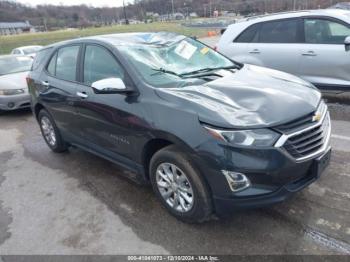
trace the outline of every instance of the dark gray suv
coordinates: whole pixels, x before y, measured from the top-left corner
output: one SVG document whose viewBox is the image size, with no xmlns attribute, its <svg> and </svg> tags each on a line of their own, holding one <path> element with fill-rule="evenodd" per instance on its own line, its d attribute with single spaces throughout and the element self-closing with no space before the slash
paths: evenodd
<svg viewBox="0 0 350 262">
<path fill-rule="evenodd" d="M 265 68 L 235 63 L 201 43 L 185 36 L 168 33 L 134 33 L 91 37 L 56 44 L 45 48 L 38 53 L 28 80 L 32 101 L 32 108 L 46 142 L 54 152 L 63 152 L 73 145 L 114 162 L 131 171 L 133 179 L 151 185 L 163 205 L 176 217 L 186 222 L 202 222 L 214 214 L 222 215 L 241 208 L 258 207 L 283 201 L 293 193 L 307 186 L 318 178 L 329 163 L 330 155 L 329 139 L 331 130 L 328 110 L 318 90 L 310 84 L 294 76 Z"/>
</svg>

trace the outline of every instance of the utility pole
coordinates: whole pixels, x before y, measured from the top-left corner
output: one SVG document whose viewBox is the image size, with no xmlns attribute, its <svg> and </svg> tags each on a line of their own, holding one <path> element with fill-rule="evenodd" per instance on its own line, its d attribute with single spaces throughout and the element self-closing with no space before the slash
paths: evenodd
<svg viewBox="0 0 350 262">
<path fill-rule="evenodd" d="M 174 0 L 172 0 L 172 19 L 173 21 L 175 17 L 174 16 Z"/>
<path fill-rule="evenodd" d="M 123 10 L 124 14 L 125 24 L 128 25 L 129 24 L 129 20 L 128 22 L 126 12 L 125 4 L 125 0 L 123 0 Z"/>
<path fill-rule="evenodd" d="M 211 19 L 212 15 L 212 2 L 213 1 L 209 0 L 209 16 Z"/>
<path fill-rule="evenodd" d="M 293 0 L 293 9 L 295 12 L 296 8 L 296 0 Z"/>
</svg>

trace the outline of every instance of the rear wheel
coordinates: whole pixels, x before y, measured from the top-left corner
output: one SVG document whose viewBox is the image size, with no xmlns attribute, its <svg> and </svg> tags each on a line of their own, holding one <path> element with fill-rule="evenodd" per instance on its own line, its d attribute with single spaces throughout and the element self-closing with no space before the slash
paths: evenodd
<svg viewBox="0 0 350 262">
<path fill-rule="evenodd" d="M 67 145 L 62 138 L 62 137 L 53 119 L 49 113 L 44 109 L 43 109 L 38 113 L 38 118 L 41 130 L 42 135 L 45 141 L 50 148 L 53 152 L 60 153 L 65 151 L 68 149 Z"/>
<path fill-rule="evenodd" d="M 209 219 L 212 213 L 212 205 L 209 191 L 206 184 L 203 180 L 199 173 L 190 162 L 187 156 L 175 146 L 169 146 L 156 153 L 152 158 L 150 165 L 150 178 L 153 189 L 157 196 L 170 213 L 182 221 L 192 223 L 205 221 Z"/>
</svg>

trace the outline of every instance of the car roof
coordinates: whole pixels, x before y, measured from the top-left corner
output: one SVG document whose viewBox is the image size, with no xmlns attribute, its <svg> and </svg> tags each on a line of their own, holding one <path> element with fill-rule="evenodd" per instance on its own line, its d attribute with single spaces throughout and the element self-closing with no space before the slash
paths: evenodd
<svg viewBox="0 0 350 262">
<path fill-rule="evenodd" d="M 23 46 L 15 48 L 16 49 L 23 49 L 32 48 L 39 47 L 37 48 L 41 48 L 44 46 L 36 45 L 30 45 L 28 46 Z"/>
<path fill-rule="evenodd" d="M 159 45 L 163 46 L 170 45 L 181 40 L 187 36 L 180 35 L 175 33 L 165 32 L 136 32 L 134 33 L 122 33 L 116 34 L 100 35 L 81 38 L 61 42 L 45 47 L 45 49 L 47 48 L 69 44 L 77 43 L 87 41 L 98 41 L 106 43 L 114 46 L 133 45 Z"/>
<path fill-rule="evenodd" d="M 24 55 L 14 55 L 11 54 L 7 55 L 0 55 L 0 59 L 8 58 L 13 57 L 20 57 L 31 58 L 31 57 Z"/>
<path fill-rule="evenodd" d="M 250 21 L 253 23 L 263 22 L 268 21 L 282 19 L 290 18 L 294 18 L 306 16 L 321 16 L 342 17 L 348 20 L 350 20 L 350 11 L 348 10 L 336 9 L 320 9 L 318 10 L 309 10 L 297 11 L 285 12 L 281 13 L 269 14 L 258 16 L 248 17 L 238 21 L 237 23 L 242 22 L 246 22 Z"/>
</svg>

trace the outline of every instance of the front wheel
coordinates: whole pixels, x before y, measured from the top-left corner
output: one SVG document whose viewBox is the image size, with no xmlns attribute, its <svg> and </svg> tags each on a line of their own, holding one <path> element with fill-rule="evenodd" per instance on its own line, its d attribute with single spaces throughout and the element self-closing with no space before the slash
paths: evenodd
<svg viewBox="0 0 350 262">
<path fill-rule="evenodd" d="M 203 179 L 191 163 L 185 153 L 180 150 L 175 146 L 169 146 L 156 153 L 152 158 L 150 165 L 150 178 L 153 189 L 157 196 L 170 213 L 177 218 L 185 222 L 194 223 L 204 222 L 209 219 L 212 213 L 212 207 L 210 194 L 207 186 Z"/>
<path fill-rule="evenodd" d="M 68 149 L 67 145 L 62 138 L 60 133 L 53 119 L 49 113 L 44 109 L 42 109 L 39 113 L 38 118 L 42 135 L 45 141 L 51 150 L 56 153 L 60 153 L 65 151 Z"/>
</svg>

